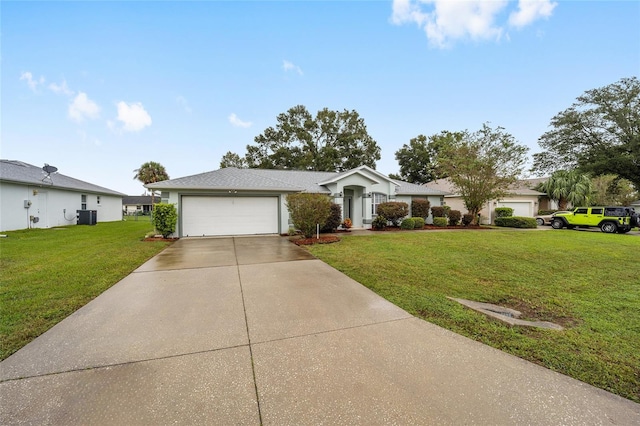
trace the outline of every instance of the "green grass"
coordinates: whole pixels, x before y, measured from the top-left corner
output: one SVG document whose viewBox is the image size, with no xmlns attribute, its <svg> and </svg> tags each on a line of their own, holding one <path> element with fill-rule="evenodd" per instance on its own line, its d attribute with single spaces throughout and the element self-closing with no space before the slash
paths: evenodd
<svg viewBox="0 0 640 426">
<path fill-rule="evenodd" d="M 638 261 L 640 237 L 579 231 L 531 231 L 489 230 L 484 231 L 398 233 L 380 233 L 369 236 L 350 236 L 335 244 L 314 246 L 309 249 L 313 254 L 412 314 L 458 333 L 640 403 L 640 267 Z M 556 322 L 566 327 L 565 331 L 557 331 L 508 326 L 449 300 L 447 296 L 497 304 L 521 310 L 525 318 Z"/>
<path fill-rule="evenodd" d="M 169 244 L 165 242 L 143 242 L 144 235 L 153 230 L 148 220 L 101 223 L 94 226 L 75 226 L 47 229 L 36 229 L 6 232 L 7 238 L 0 238 L 0 360 L 7 357 L 116 283 Z"/>
</svg>

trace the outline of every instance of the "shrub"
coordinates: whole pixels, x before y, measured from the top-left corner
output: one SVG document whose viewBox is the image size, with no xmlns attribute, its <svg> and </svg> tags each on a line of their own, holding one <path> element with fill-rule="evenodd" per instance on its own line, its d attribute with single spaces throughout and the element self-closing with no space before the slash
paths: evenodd
<svg viewBox="0 0 640 426">
<path fill-rule="evenodd" d="M 446 205 L 445 205 L 443 206 L 442 206 L 444 210 L 444 216 L 447 217 L 448 217 L 451 210 L 451 207 Z"/>
<path fill-rule="evenodd" d="M 323 194 L 298 193 L 294 194 L 288 194 L 286 197 L 286 202 L 293 224 L 303 233 L 306 238 L 311 238 L 316 232 L 316 226 L 319 225 L 322 229 L 331 213 L 331 201 L 329 197 Z"/>
<path fill-rule="evenodd" d="M 460 211 L 456 210 L 451 210 L 448 214 L 449 221 L 449 225 L 453 226 L 457 226 L 460 222 L 462 216 Z"/>
<path fill-rule="evenodd" d="M 406 217 L 408 214 L 408 204 L 403 202 L 385 202 L 378 205 L 376 213 L 385 217 L 387 220 L 392 222 L 397 227 L 402 218 Z"/>
<path fill-rule="evenodd" d="M 474 217 L 474 215 L 467 213 L 462 216 L 462 225 L 464 226 L 468 226 L 473 223 Z"/>
<path fill-rule="evenodd" d="M 152 218 L 152 223 L 156 230 L 165 238 L 167 238 L 176 231 L 177 219 L 177 212 L 174 204 L 163 203 L 159 203 L 154 206 Z"/>
<path fill-rule="evenodd" d="M 446 227 L 448 222 L 447 218 L 443 217 L 434 217 L 433 219 L 433 223 L 435 226 L 442 227 Z"/>
<path fill-rule="evenodd" d="M 445 210 L 444 206 L 433 206 L 435 207 L 431 207 L 431 211 L 432 215 L 434 218 L 439 217 L 445 217 Z"/>
<path fill-rule="evenodd" d="M 426 218 L 429 216 L 430 202 L 426 200 L 417 199 L 412 201 L 411 206 L 411 213 L 414 218 L 417 217 Z"/>
<path fill-rule="evenodd" d="M 375 229 L 382 230 L 380 229 L 385 229 L 387 225 L 387 220 L 384 216 L 380 215 L 377 215 L 375 219 L 372 222 L 372 227 Z"/>
<path fill-rule="evenodd" d="M 558 210 L 539 210 L 537 214 L 540 215 L 549 215 L 554 213 Z"/>
<path fill-rule="evenodd" d="M 414 224 L 414 228 L 417 229 L 423 229 L 425 224 L 425 222 L 424 218 L 420 217 L 413 217 Z"/>
<path fill-rule="evenodd" d="M 536 228 L 537 224 L 535 218 L 527 217 L 512 216 L 508 217 L 497 217 L 495 220 L 495 225 L 501 227 L 524 228 Z"/>
<path fill-rule="evenodd" d="M 513 217 L 513 208 L 505 207 L 497 207 L 496 209 L 495 207 L 496 218 L 511 217 Z"/>
<path fill-rule="evenodd" d="M 332 203 L 330 206 L 330 214 L 324 226 L 322 227 L 321 232 L 328 233 L 335 232 L 341 224 L 342 220 L 342 208 L 339 204 Z"/>
<path fill-rule="evenodd" d="M 414 229 L 415 225 L 413 218 L 405 218 L 407 219 L 403 219 L 400 226 L 402 230 L 403 229 L 410 230 Z"/>
</svg>

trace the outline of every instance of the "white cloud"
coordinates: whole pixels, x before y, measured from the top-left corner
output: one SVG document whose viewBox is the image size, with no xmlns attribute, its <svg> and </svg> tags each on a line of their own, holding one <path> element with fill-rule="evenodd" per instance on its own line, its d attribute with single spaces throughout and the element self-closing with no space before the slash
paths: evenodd
<svg viewBox="0 0 640 426">
<path fill-rule="evenodd" d="M 28 72 L 23 72 L 20 77 L 20 81 L 25 80 L 30 89 L 34 92 L 37 92 L 37 86 L 42 85 L 46 82 L 45 81 L 44 77 L 42 76 L 41 75 L 39 79 L 34 79 L 32 73 L 27 71 Z"/>
<path fill-rule="evenodd" d="M 176 102 L 183 108 L 185 112 L 190 114 L 192 111 L 192 110 L 186 99 L 182 96 L 178 96 L 176 99 Z"/>
<path fill-rule="evenodd" d="M 118 115 L 116 119 L 124 123 L 123 129 L 126 131 L 135 132 L 139 131 L 152 124 L 152 119 L 141 103 L 134 103 L 128 104 L 122 101 L 117 104 Z"/>
<path fill-rule="evenodd" d="M 231 124 L 236 127 L 249 128 L 252 124 L 252 122 L 241 121 L 243 120 L 239 119 L 235 113 L 233 113 L 229 115 L 228 119 Z"/>
<path fill-rule="evenodd" d="M 94 119 L 99 116 L 100 108 L 96 103 L 89 99 L 85 92 L 79 92 L 77 96 L 73 100 L 69 106 L 68 113 L 70 118 L 76 121 L 81 122 L 86 118 L 90 119 Z"/>
<path fill-rule="evenodd" d="M 552 15 L 553 11 L 557 5 L 557 3 L 547 0 L 519 0 L 517 11 L 511 13 L 509 19 L 509 24 L 517 28 L 521 28 L 530 24 L 536 20 L 542 18 L 548 18 Z"/>
<path fill-rule="evenodd" d="M 299 75 L 303 75 L 303 72 L 300 67 L 287 60 L 283 60 L 283 69 L 285 72 L 292 71 L 296 72 Z"/>
<path fill-rule="evenodd" d="M 75 91 L 73 91 L 68 88 L 66 80 L 62 80 L 64 81 L 59 85 L 55 83 L 53 83 L 49 84 L 48 88 L 53 92 L 57 94 L 63 94 L 69 96 L 73 95 Z"/>
<path fill-rule="evenodd" d="M 393 0 L 391 22 L 396 25 L 415 24 L 425 32 L 431 46 L 442 48 L 451 47 L 457 40 L 491 40 L 498 41 L 503 37 L 505 23 L 497 21 L 503 16 L 503 12 L 512 1 L 502 0 Z M 557 4 L 547 0 L 520 0 L 518 4 L 518 10 L 511 13 L 509 17 L 509 24 L 519 28 L 523 27 L 542 17 L 549 17 Z"/>
</svg>

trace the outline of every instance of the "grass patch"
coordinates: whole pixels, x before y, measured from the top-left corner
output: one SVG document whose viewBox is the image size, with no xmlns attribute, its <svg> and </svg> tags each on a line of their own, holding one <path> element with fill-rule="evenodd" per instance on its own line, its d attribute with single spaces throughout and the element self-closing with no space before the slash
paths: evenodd
<svg viewBox="0 0 640 426">
<path fill-rule="evenodd" d="M 143 242 L 144 235 L 153 230 L 149 221 L 123 221 L 117 222 L 100 223 L 94 226 L 74 226 L 46 229 L 37 229 L 3 232 L 8 237 L 0 239 L 0 359 L 4 359 L 116 283 L 169 244 L 165 242 Z"/>
<path fill-rule="evenodd" d="M 640 247 L 640 238 L 627 235 L 609 235 L 598 232 L 559 231 L 531 232 L 493 230 L 437 233 L 395 233 L 345 237 L 337 244 L 313 246 L 308 249 L 316 256 L 412 314 L 460 334 L 640 403 L 640 269 L 637 258 Z M 524 319 L 553 321 L 569 328 L 564 331 L 511 327 L 448 300 L 447 296 L 497 304 L 523 311 Z"/>
</svg>

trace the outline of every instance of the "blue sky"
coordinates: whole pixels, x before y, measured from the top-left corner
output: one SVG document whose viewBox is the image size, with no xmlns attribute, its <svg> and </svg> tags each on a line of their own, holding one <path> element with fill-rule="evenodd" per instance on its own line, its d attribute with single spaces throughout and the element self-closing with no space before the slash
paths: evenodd
<svg viewBox="0 0 640 426">
<path fill-rule="evenodd" d="M 393 154 L 412 137 L 437 133 L 443 130 L 478 130 L 484 122 L 503 127 L 533 153 L 540 151 L 537 141 L 555 114 L 569 107 L 584 91 L 613 83 L 621 78 L 640 75 L 640 2 L 634 1 L 403 1 L 237 2 L 1 2 L 1 157 L 39 165 L 52 164 L 64 174 L 134 196 L 145 192 L 132 171 L 148 160 L 162 163 L 172 178 L 218 169 L 221 156 L 229 150 L 241 154 L 266 127 L 275 125 L 277 115 L 298 104 L 304 105 L 313 113 L 323 108 L 357 110 L 383 151 L 376 168 L 385 174 L 399 171 Z"/>
</svg>

